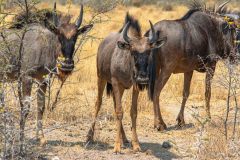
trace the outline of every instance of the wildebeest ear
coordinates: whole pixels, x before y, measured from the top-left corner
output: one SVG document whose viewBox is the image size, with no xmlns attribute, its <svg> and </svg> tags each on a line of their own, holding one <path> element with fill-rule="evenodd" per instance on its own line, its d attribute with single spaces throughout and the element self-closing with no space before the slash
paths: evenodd
<svg viewBox="0 0 240 160">
<path fill-rule="evenodd" d="M 78 30 L 78 35 L 89 32 L 92 28 L 93 26 L 93 24 L 88 25 L 84 26 L 79 29 Z"/>
<path fill-rule="evenodd" d="M 57 27 L 52 27 L 51 30 L 53 32 L 57 35 L 61 34 L 60 33 L 59 28 Z"/>
<path fill-rule="evenodd" d="M 144 35 L 144 37 L 149 37 L 150 30 L 148 30 Z"/>
<path fill-rule="evenodd" d="M 163 46 L 166 42 L 167 41 L 167 37 L 161 37 L 163 38 L 159 38 L 156 42 L 153 43 L 152 47 L 155 48 L 159 48 Z"/>
<path fill-rule="evenodd" d="M 130 48 L 130 44 L 123 41 L 118 41 L 117 44 L 119 49 L 125 50 L 129 50 Z"/>
<path fill-rule="evenodd" d="M 52 23 L 48 21 L 46 21 L 45 24 L 46 27 L 51 31 L 57 35 L 59 34 L 59 30 L 58 27 L 57 27 Z"/>
</svg>

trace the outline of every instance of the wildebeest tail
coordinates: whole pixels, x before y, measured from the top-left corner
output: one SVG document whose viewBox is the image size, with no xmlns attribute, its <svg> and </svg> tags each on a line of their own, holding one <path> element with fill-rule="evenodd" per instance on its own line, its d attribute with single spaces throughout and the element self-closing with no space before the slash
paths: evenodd
<svg viewBox="0 0 240 160">
<path fill-rule="evenodd" d="M 107 95 L 109 98 L 111 96 L 113 92 L 113 88 L 111 83 L 107 83 L 106 87 Z"/>
<path fill-rule="evenodd" d="M 154 49 L 151 53 L 149 60 L 149 78 L 148 95 L 150 100 L 153 100 L 154 90 L 155 83 L 156 77 L 156 63 L 155 61 L 156 57 L 155 57 L 157 53 L 156 54 L 157 50 L 158 49 Z"/>
</svg>

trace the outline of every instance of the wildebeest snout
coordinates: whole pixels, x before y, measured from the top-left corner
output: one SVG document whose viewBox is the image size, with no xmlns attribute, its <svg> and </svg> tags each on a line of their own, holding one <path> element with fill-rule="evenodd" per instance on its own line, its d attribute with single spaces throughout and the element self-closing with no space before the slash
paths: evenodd
<svg viewBox="0 0 240 160">
<path fill-rule="evenodd" d="M 142 77 L 143 78 L 148 76 L 147 72 L 143 71 L 140 71 L 139 73 L 139 77 Z"/>
<path fill-rule="evenodd" d="M 139 55 L 135 55 L 135 77 L 136 83 L 141 84 L 147 84 L 149 80 L 148 63 L 149 56 L 146 54 L 137 54 Z"/>
<path fill-rule="evenodd" d="M 149 77 L 147 72 L 145 71 L 139 71 L 137 77 L 136 78 L 136 82 L 139 84 L 147 84 L 149 81 Z"/>
<path fill-rule="evenodd" d="M 60 63 L 59 68 L 62 72 L 68 72 L 66 73 L 71 72 L 72 72 L 74 68 L 74 61 L 71 59 L 67 58 L 63 61 L 59 61 L 59 65 Z"/>
<path fill-rule="evenodd" d="M 143 77 L 145 78 L 141 77 L 137 77 L 136 82 L 139 84 L 148 84 L 149 80 L 149 77 Z"/>
</svg>

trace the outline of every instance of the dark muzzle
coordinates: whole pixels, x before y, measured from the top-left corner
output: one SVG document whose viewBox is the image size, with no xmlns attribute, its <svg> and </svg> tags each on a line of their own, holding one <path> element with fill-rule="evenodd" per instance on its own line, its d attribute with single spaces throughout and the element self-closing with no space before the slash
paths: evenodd
<svg viewBox="0 0 240 160">
<path fill-rule="evenodd" d="M 68 58 L 67 58 L 63 60 L 60 60 L 56 63 L 58 63 L 57 66 L 60 71 L 66 73 L 71 73 L 73 71 L 74 67 L 74 61 Z"/>
<path fill-rule="evenodd" d="M 136 83 L 141 84 L 148 84 L 149 82 L 149 77 L 147 73 L 143 72 L 139 72 L 138 76 L 136 78 Z"/>
</svg>

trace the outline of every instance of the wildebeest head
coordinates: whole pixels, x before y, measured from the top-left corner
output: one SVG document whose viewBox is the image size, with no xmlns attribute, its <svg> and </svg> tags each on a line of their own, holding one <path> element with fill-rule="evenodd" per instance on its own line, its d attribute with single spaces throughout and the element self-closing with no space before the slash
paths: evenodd
<svg viewBox="0 0 240 160">
<path fill-rule="evenodd" d="M 214 13 L 221 16 L 220 20 L 219 20 L 225 43 L 226 51 L 228 54 L 224 56 L 229 56 L 231 62 L 233 62 L 237 59 L 239 58 L 240 45 L 239 40 L 240 42 L 240 31 L 239 33 L 240 27 L 240 18 L 238 14 L 232 13 L 227 13 L 226 9 L 226 5 L 231 1 L 229 0 L 220 5 L 219 7 L 215 9 Z M 229 54 L 230 52 L 230 56 Z"/>
<path fill-rule="evenodd" d="M 81 27 L 80 27 L 82 23 L 83 19 L 83 5 L 81 5 L 81 8 L 79 16 L 75 23 L 70 23 L 70 18 L 67 20 L 63 21 L 59 21 L 57 14 L 55 14 L 53 16 L 53 24 L 54 22 L 53 30 L 58 37 L 59 41 L 61 45 L 61 54 L 59 58 L 58 59 L 58 70 L 65 75 L 71 73 L 74 68 L 74 66 L 73 55 L 75 50 L 75 46 L 78 36 L 81 34 L 88 33 L 86 32 L 90 31 L 93 26 L 92 24 Z M 56 13 L 56 3 L 54 5 L 54 12 Z"/>
<path fill-rule="evenodd" d="M 126 50 L 130 51 L 132 57 L 133 71 L 133 79 L 136 84 L 143 85 L 147 85 L 149 82 L 149 68 L 151 56 L 151 50 L 155 48 L 160 48 L 166 41 L 166 37 L 160 38 L 158 38 L 157 34 L 156 34 L 152 24 L 150 20 L 150 22 L 151 28 L 153 33 L 154 33 L 152 37 L 148 38 L 149 37 L 131 37 L 131 39 L 128 35 L 128 32 L 130 27 L 130 23 L 128 22 L 125 26 L 122 32 L 123 40 L 121 40 L 117 42 L 118 48 L 123 49 L 121 50 Z"/>
<path fill-rule="evenodd" d="M 235 32 L 234 37 L 234 44 L 236 49 L 235 50 L 238 61 L 240 57 L 240 18 L 239 16 L 235 17 L 237 18 L 234 22 L 234 34 Z"/>
<path fill-rule="evenodd" d="M 226 14 L 221 16 L 224 16 L 224 21 L 222 23 L 222 30 L 226 43 L 227 41 L 227 47 L 228 45 L 231 50 L 230 57 L 230 61 L 233 62 L 237 59 L 239 59 L 240 47 L 240 23 L 239 19 L 240 19 L 238 15 L 230 14 Z"/>
</svg>

